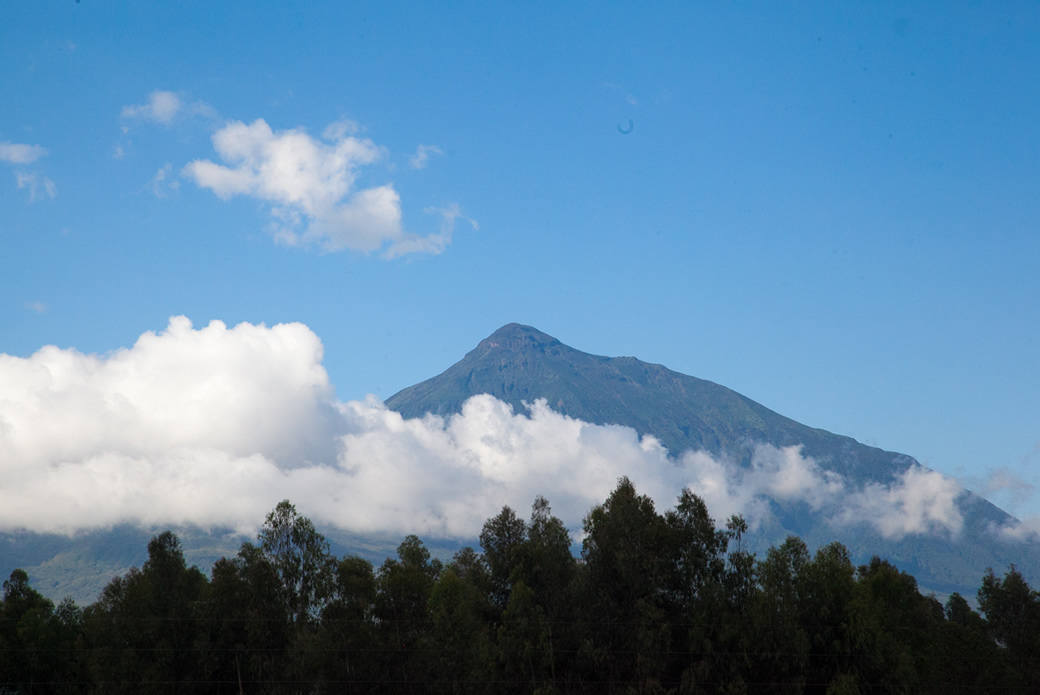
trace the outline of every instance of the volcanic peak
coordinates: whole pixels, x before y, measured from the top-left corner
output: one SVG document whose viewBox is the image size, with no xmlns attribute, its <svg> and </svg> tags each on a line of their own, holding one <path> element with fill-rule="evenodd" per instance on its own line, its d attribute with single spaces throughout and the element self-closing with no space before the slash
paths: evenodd
<svg viewBox="0 0 1040 695">
<path fill-rule="evenodd" d="M 532 327 L 516 323 L 509 323 L 494 332 L 478 344 L 477 350 L 488 352 L 495 349 L 503 349 L 517 351 L 523 351 L 533 349 L 541 351 L 560 345 L 560 341 Z"/>
</svg>

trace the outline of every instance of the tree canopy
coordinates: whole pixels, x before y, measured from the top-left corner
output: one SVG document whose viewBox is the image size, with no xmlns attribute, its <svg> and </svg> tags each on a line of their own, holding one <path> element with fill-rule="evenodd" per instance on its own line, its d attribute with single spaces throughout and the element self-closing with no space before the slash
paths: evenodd
<svg viewBox="0 0 1040 695">
<path fill-rule="evenodd" d="M 574 555 L 572 536 L 543 497 L 536 498 L 528 520 L 507 507 L 484 524 L 479 551 L 465 547 L 447 562 L 433 557 L 420 538 L 409 535 L 379 568 L 359 556 L 333 557 L 324 536 L 286 499 L 265 520 L 255 543 L 244 543 L 236 556 L 217 561 L 208 575 L 186 564 L 178 537 L 168 530 L 151 539 L 145 564 L 111 580 L 94 603 L 82 610 L 68 599 L 57 606 L 31 587 L 27 573 L 17 569 L 4 584 L 0 615 L 0 692 L 65 693 L 734 693 L 757 692 L 804 694 L 857 693 L 1040 692 L 1040 596 L 1012 565 L 1002 576 L 991 570 L 981 579 L 977 613 L 966 598 L 953 593 L 944 604 L 920 593 L 915 578 L 880 557 L 856 568 L 844 546 L 835 542 L 812 551 L 794 536 L 757 558 L 740 547 L 746 522 L 735 516 L 719 528 L 701 498 L 684 489 L 674 508 L 662 513 L 624 477 L 610 495 L 584 518 L 580 555 Z"/>
</svg>

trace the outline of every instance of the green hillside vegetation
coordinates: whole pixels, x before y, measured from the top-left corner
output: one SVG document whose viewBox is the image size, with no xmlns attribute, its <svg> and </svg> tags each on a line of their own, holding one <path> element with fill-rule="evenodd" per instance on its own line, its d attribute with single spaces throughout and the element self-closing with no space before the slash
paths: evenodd
<svg viewBox="0 0 1040 695">
<path fill-rule="evenodd" d="M 865 445 L 851 438 L 803 425 L 719 384 L 689 376 L 630 357 L 604 357 L 581 352 L 531 327 L 512 323 L 499 329 L 442 374 L 405 389 L 386 400 L 386 405 L 408 418 L 459 413 L 468 398 L 485 392 L 511 405 L 518 414 L 526 412 L 525 404 L 543 397 L 554 411 L 595 424 L 619 424 L 659 439 L 675 456 L 693 448 L 748 464 L 757 444 L 784 447 L 797 445 L 823 469 L 843 475 L 853 487 L 875 482 L 886 484 L 918 462 L 910 456 Z M 813 549 L 838 538 L 849 548 L 855 561 L 867 562 L 875 553 L 914 571 L 924 586 L 941 594 L 973 592 L 978 575 L 987 567 L 1015 564 L 1034 582 L 1040 579 L 1040 550 L 1033 544 L 999 540 L 992 528 L 1014 523 L 1013 517 L 966 489 L 958 504 L 966 524 L 957 538 L 910 536 L 895 540 L 883 538 L 866 524 L 836 527 L 798 502 L 773 504 L 774 517 L 748 538 L 749 546 L 762 552 L 791 534 L 800 535 Z"/>
<path fill-rule="evenodd" d="M 813 553 L 795 536 L 756 557 L 744 547 L 745 522 L 734 516 L 719 530 L 702 500 L 684 490 L 674 510 L 662 514 L 624 478 L 609 496 L 586 515 L 580 558 L 571 554 L 571 538 L 544 498 L 536 499 L 527 520 L 507 507 L 483 525 L 479 552 L 463 547 L 446 563 L 433 559 L 423 541 L 411 535 L 378 567 L 355 554 L 336 558 L 324 536 L 286 500 L 269 514 L 256 540 L 214 563 L 209 576 L 187 563 L 178 536 L 168 531 L 150 538 L 145 563 L 110 581 L 94 603 L 82 609 L 69 599 L 56 606 L 31 586 L 25 572 L 16 569 L 4 584 L 0 616 L 0 693 L 774 693 L 1034 693 L 1040 691 L 1040 596 L 1014 567 L 981 576 L 977 613 L 959 593 L 944 602 L 921 594 L 914 577 L 877 556 L 856 567 L 842 543 L 828 543 Z"/>
</svg>

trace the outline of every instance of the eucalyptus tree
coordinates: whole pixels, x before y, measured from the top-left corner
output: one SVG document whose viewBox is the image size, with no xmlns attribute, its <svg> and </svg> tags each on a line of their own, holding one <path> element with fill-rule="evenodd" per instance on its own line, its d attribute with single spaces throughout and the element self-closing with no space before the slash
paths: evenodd
<svg viewBox="0 0 1040 695">
<path fill-rule="evenodd" d="M 500 611 L 504 610 L 509 599 L 514 571 L 521 567 L 523 547 L 528 537 L 528 526 L 509 506 L 505 506 L 499 514 L 484 523 L 479 539 L 490 580 L 490 596 L 492 604 Z"/>
<path fill-rule="evenodd" d="M 320 647 L 315 668 L 335 692 L 368 692 L 378 672 L 373 663 L 373 656 L 377 641 L 376 636 L 375 609 L 377 590 L 375 573 L 370 562 L 356 555 L 343 557 L 336 565 L 334 588 L 330 599 L 323 608 L 321 616 L 321 628 L 315 639 Z"/>
<path fill-rule="evenodd" d="M 941 603 L 933 598 L 921 595 L 914 576 L 901 571 L 889 562 L 874 555 L 869 563 L 858 567 L 854 616 L 854 635 L 859 662 L 857 668 L 861 683 L 893 693 L 925 693 L 940 675 L 935 670 L 945 617 Z"/>
<path fill-rule="evenodd" d="M 664 609 L 666 558 L 668 526 L 648 496 L 639 495 L 628 477 L 623 477 L 604 503 L 593 508 L 585 518 L 582 553 L 584 576 L 582 590 L 585 633 L 582 650 L 586 665 L 583 677 L 600 682 L 609 692 L 621 687 L 633 687 L 642 690 L 658 679 L 663 669 L 665 655 L 670 651 L 670 630 Z"/>
<path fill-rule="evenodd" d="M 757 563 L 756 576 L 759 589 L 748 613 L 748 622 L 753 625 L 750 652 L 751 667 L 756 681 L 770 683 L 775 693 L 801 693 L 805 689 L 807 668 L 811 656 L 809 636 L 802 621 L 807 612 L 805 607 L 811 600 L 804 582 L 803 572 L 810 561 L 809 549 L 800 538 L 791 535 L 780 545 L 769 549 L 766 557 Z"/>
<path fill-rule="evenodd" d="M 1030 587 L 1016 567 L 1012 564 L 1002 578 L 998 578 L 991 568 L 985 575 L 978 593 L 979 608 L 985 615 L 991 637 L 1005 649 L 1009 660 L 1018 675 L 1019 686 L 1029 692 L 1040 692 L 1040 593 Z"/>
<path fill-rule="evenodd" d="M 428 671 L 436 685 L 431 684 L 430 691 L 456 694 L 488 692 L 489 684 L 495 681 L 497 650 L 492 636 L 494 632 L 493 611 L 488 600 L 486 574 L 482 565 L 470 547 L 458 551 L 452 561 L 438 576 L 429 596 Z"/>
<path fill-rule="evenodd" d="M 234 692 L 240 692 L 247 688 L 261 692 L 275 692 L 275 684 L 285 679 L 293 637 L 291 624 L 285 603 L 281 597 L 281 580 L 272 564 L 258 547 L 247 541 L 234 558 L 222 558 L 213 565 L 210 596 L 206 615 L 210 626 L 209 633 L 218 662 L 215 672 L 218 680 L 236 685 Z"/>
<path fill-rule="evenodd" d="M 431 558 L 430 552 L 418 537 L 410 535 L 397 548 L 398 559 L 387 558 L 376 575 L 377 590 L 374 611 L 379 628 L 382 662 L 379 678 L 398 692 L 417 692 L 428 666 L 426 653 L 429 648 L 430 597 L 435 583 L 442 569 L 441 561 Z"/>
<path fill-rule="evenodd" d="M 102 592 L 97 602 L 84 611 L 84 652 L 95 687 L 102 692 L 131 693 L 204 692 L 211 677 L 212 662 L 206 657 L 209 652 L 202 611 L 208 600 L 209 582 L 197 567 L 187 567 L 179 539 L 169 530 L 152 538 L 148 545 L 148 558 L 141 569 L 133 568 L 124 576 L 113 579 Z"/>
<path fill-rule="evenodd" d="M 73 692 L 76 685 L 84 679 L 76 658 L 75 644 L 81 629 L 82 612 L 71 599 L 64 599 L 56 609 L 52 602 L 30 586 L 28 574 L 23 570 L 17 568 L 3 584 L 3 599 L 0 603 L 0 692 L 30 692 L 53 693 Z"/>
<path fill-rule="evenodd" d="M 291 622 L 298 626 L 316 620 L 331 595 L 334 583 L 336 564 L 327 541 L 308 518 L 301 516 L 289 500 L 282 500 L 267 517 L 258 535 L 259 547 L 276 572 L 280 585 L 280 596 Z"/>
</svg>

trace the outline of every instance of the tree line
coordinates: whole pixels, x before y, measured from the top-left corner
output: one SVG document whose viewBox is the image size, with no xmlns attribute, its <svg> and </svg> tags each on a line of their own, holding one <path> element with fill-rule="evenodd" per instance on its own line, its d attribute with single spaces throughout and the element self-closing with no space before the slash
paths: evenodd
<svg viewBox="0 0 1040 695">
<path fill-rule="evenodd" d="M 915 578 L 878 557 L 856 568 L 844 546 L 836 542 L 812 552 L 793 535 L 760 558 L 741 548 L 747 523 L 737 515 L 718 530 L 702 499 L 685 489 L 674 508 L 662 514 L 623 477 L 608 498 L 585 517 L 580 558 L 573 555 L 569 533 L 543 497 L 536 499 L 527 520 L 506 507 L 483 525 L 479 552 L 464 547 L 447 564 L 433 558 L 420 539 L 410 535 L 378 569 L 359 556 L 334 557 L 325 538 L 285 500 L 267 516 L 255 543 L 244 543 L 236 557 L 217 560 L 209 575 L 186 565 L 179 539 L 169 530 L 152 538 L 144 565 L 110 581 L 94 604 L 81 608 L 67 598 L 56 606 L 31 587 L 25 572 L 17 569 L 4 584 L 0 618 L 0 693 L 756 693 L 840 695 L 855 693 L 1040 693 L 1040 598 L 1012 565 L 1002 577 L 988 570 L 978 591 L 978 613 L 957 593 L 944 604 L 919 592 Z"/>
</svg>

